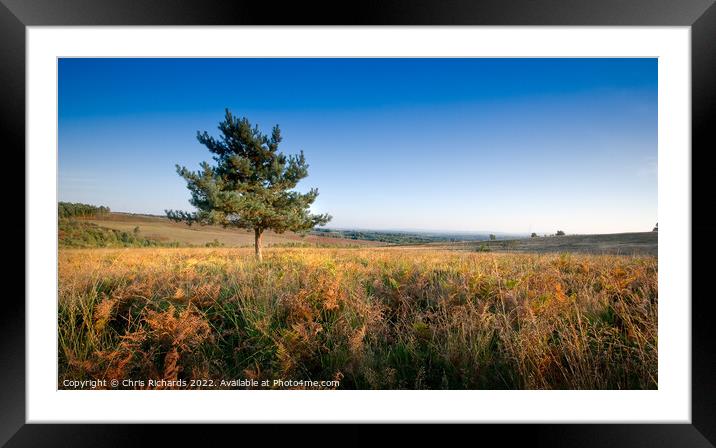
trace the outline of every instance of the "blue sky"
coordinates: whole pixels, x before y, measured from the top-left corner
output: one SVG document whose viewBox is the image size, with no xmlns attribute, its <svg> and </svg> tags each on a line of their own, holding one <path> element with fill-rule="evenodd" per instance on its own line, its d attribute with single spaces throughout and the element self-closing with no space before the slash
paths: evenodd
<svg viewBox="0 0 716 448">
<path fill-rule="evenodd" d="M 310 166 L 309 176 L 299 184 L 300 191 L 317 186 L 320 194 L 312 210 L 331 213 L 333 220 L 327 227 L 467 231 L 602 233 L 651 230 L 657 218 L 657 59 L 60 59 L 59 64 L 59 200 L 106 205 L 115 211 L 162 214 L 165 209 L 191 209 L 185 182 L 175 173 L 175 163 L 196 170 L 201 160 L 211 161 L 211 153 L 196 141 L 196 132 L 206 130 L 215 136 L 226 107 L 267 131 L 279 123 L 284 137 L 280 150 L 289 154 L 303 150 Z"/>
</svg>

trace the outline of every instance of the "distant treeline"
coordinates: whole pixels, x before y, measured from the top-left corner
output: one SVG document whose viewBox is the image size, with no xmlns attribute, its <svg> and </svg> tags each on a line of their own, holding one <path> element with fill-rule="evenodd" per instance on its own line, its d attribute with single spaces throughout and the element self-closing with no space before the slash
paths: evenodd
<svg viewBox="0 0 716 448">
<path fill-rule="evenodd" d="M 436 240 L 427 237 L 423 237 L 416 235 L 398 233 L 386 232 L 361 231 L 347 230 L 340 230 L 324 229 L 316 228 L 312 233 L 316 235 L 326 237 L 340 238 L 358 240 L 376 241 L 393 244 L 419 244 L 431 242 Z"/>
<path fill-rule="evenodd" d="M 436 242 L 453 242 L 469 240 L 484 240 L 488 238 L 488 235 L 468 234 L 463 235 L 451 234 L 441 234 L 400 232 L 357 230 L 342 230 L 319 228 L 315 228 L 312 233 L 319 236 L 360 240 L 375 241 L 393 244 L 422 244 Z"/>
<path fill-rule="evenodd" d="M 105 206 L 97 206 L 81 203 L 59 202 L 58 205 L 58 214 L 59 218 L 86 217 L 91 217 L 108 214 L 110 212 L 110 208 Z"/>
</svg>

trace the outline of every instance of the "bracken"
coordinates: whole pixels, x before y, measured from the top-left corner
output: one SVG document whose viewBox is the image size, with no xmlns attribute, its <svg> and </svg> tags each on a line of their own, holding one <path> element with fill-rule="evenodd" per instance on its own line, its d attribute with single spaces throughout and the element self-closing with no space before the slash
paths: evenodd
<svg viewBox="0 0 716 448">
<path fill-rule="evenodd" d="M 61 379 L 245 379 L 326 380 L 340 377 L 339 388 L 644 389 L 657 388 L 657 324 L 658 306 L 657 257 L 643 256 L 501 254 L 406 248 L 358 249 L 272 248 L 258 264 L 249 249 L 188 249 L 60 249 L 58 337 Z"/>
</svg>

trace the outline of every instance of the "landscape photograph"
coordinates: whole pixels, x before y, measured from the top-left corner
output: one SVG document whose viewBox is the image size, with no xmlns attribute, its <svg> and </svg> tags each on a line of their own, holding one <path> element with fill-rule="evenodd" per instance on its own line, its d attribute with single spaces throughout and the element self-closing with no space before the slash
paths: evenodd
<svg viewBox="0 0 716 448">
<path fill-rule="evenodd" d="M 58 63 L 57 332 L 57 388 L 64 390 L 479 390 L 617 390 L 658 389 L 658 299 L 657 58 L 59 58 Z"/>
</svg>

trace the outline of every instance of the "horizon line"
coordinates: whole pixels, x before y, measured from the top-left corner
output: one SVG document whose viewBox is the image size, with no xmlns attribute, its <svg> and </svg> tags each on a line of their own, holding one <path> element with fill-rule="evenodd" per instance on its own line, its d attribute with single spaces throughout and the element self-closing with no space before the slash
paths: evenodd
<svg viewBox="0 0 716 448">
<path fill-rule="evenodd" d="M 534 232 L 539 237 L 552 236 L 557 232 L 519 231 L 476 230 L 457 230 L 437 229 L 415 228 L 402 228 L 398 227 L 390 228 L 377 228 L 354 226 L 356 227 L 346 226 L 329 227 L 327 226 L 320 226 L 313 229 L 340 230 L 362 231 L 383 232 L 402 232 L 451 234 L 480 235 L 485 235 L 494 234 L 497 236 L 515 236 L 530 235 Z M 646 230 L 644 231 L 627 231 L 605 232 L 566 232 L 566 235 L 603 235 L 633 233 L 648 233 L 654 230 Z M 144 212 L 116 211 L 110 209 L 110 213 L 114 213 L 156 217 L 165 219 L 167 215 Z M 68 201 L 59 201 L 57 202 L 70 202 Z"/>
</svg>

